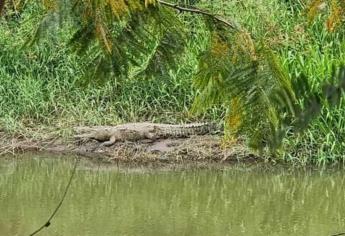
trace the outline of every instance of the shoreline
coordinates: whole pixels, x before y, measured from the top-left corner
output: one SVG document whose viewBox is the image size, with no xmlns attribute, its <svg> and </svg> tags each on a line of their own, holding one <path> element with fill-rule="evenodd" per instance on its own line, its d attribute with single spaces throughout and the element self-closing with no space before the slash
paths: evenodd
<svg viewBox="0 0 345 236">
<path fill-rule="evenodd" d="M 134 142 L 119 142 L 109 147 L 101 146 L 101 143 L 95 140 L 89 140 L 81 142 L 69 137 L 46 136 L 45 138 L 37 139 L 11 135 L 5 132 L 0 132 L 0 158 L 8 158 L 26 156 L 33 156 L 58 157 L 63 156 L 68 158 L 77 156 L 85 160 L 96 163 L 127 168 L 143 167 L 144 168 L 177 170 L 199 168 L 213 168 L 220 169 L 237 165 L 254 166 L 256 165 L 265 166 L 270 169 L 282 168 L 286 169 L 305 168 L 317 169 L 332 168 L 345 168 L 345 162 L 322 163 L 306 162 L 295 160 L 288 160 L 281 158 L 271 158 L 267 156 L 261 156 L 256 153 L 245 145 L 244 141 L 239 140 L 235 142 L 224 144 L 221 136 L 217 135 L 206 135 L 192 136 L 188 138 L 166 139 L 157 140 L 149 142 L 145 140 Z"/>
<path fill-rule="evenodd" d="M 197 166 L 205 166 L 241 163 L 248 164 L 262 163 L 268 160 L 256 155 L 242 144 L 238 142 L 224 148 L 221 143 L 221 136 L 213 135 L 193 136 L 189 138 L 157 140 L 153 142 L 120 142 L 108 147 L 101 146 L 98 141 L 93 140 L 82 142 L 78 142 L 72 139 L 65 139 L 57 138 L 49 140 L 40 141 L 8 136 L 2 133 L 0 144 L 0 157 L 17 155 L 29 153 L 34 154 L 68 155 L 77 156 L 95 161 L 113 164 L 136 165 L 160 166 L 181 165 L 182 167 L 190 165 Z"/>
</svg>

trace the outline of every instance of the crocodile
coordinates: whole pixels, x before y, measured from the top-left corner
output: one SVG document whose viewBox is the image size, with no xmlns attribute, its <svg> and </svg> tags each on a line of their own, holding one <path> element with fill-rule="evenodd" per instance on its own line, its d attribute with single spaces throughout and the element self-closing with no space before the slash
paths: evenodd
<svg viewBox="0 0 345 236">
<path fill-rule="evenodd" d="M 144 122 L 145 123 L 130 123 L 122 124 L 115 126 L 102 126 L 80 127 L 75 127 L 74 130 L 76 133 L 75 138 L 80 139 L 94 139 L 100 142 L 102 142 L 101 146 L 111 146 L 116 142 L 145 140 L 151 140 L 153 141 L 157 139 L 168 138 L 182 138 L 189 137 L 193 135 L 203 135 L 217 132 L 217 128 L 215 124 L 209 123 L 196 123 L 176 125 Z"/>
</svg>

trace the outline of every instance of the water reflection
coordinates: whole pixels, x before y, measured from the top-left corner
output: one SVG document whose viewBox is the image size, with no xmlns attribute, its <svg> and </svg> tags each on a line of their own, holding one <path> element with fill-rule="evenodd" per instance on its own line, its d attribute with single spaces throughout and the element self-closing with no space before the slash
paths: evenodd
<svg viewBox="0 0 345 236">
<path fill-rule="evenodd" d="M 269 172 L 257 169 L 252 171 L 236 168 L 220 171 L 210 170 L 167 172 L 158 171 L 150 172 L 122 172 L 114 170 L 100 170 L 80 167 L 64 205 L 53 220 L 51 226 L 43 231 L 41 235 L 61 235 L 65 236 L 86 235 L 227 235 L 323 235 L 327 236 L 337 232 L 345 231 L 345 205 L 344 174 L 340 171 L 327 171 L 323 172 L 301 171 L 288 172 L 280 171 Z M 22 161 L 0 161 L 0 235 L 27 235 L 45 222 L 60 199 L 69 177 L 69 172 L 73 165 L 72 161 L 52 159 L 30 158 Z"/>
</svg>

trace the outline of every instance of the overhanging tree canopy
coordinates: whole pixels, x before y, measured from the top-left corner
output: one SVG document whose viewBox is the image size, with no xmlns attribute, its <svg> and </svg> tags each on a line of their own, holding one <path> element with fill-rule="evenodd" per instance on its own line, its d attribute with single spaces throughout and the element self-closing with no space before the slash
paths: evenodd
<svg viewBox="0 0 345 236">
<path fill-rule="evenodd" d="M 290 78 L 278 58 L 260 39 L 253 40 L 253 36 L 231 19 L 226 19 L 204 10 L 160 0 L 21 0 L 0 2 L 0 9 L 14 8 L 16 12 L 25 8 L 26 4 L 36 3 L 42 6 L 44 13 L 35 33 L 29 43 L 33 43 L 44 36 L 53 26 L 68 27 L 73 33 L 70 39 L 70 46 L 78 53 L 86 58 L 89 63 L 87 80 L 108 79 L 115 77 L 127 77 L 131 68 L 139 68 L 138 76 L 154 76 L 176 69 L 180 58 L 187 46 L 186 41 L 186 33 L 194 27 L 180 20 L 178 13 L 185 12 L 196 14 L 204 20 L 205 28 L 208 32 L 209 42 L 208 46 L 199 56 L 198 70 L 193 79 L 195 87 L 199 90 L 199 95 L 195 99 L 192 110 L 196 112 L 203 112 L 205 108 L 215 105 L 224 105 L 227 109 L 225 120 L 226 134 L 230 136 L 245 134 L 251 139 L 251 144 L 257 148 L 269 147 L 272 152 L 279 149 L 282 139 L 288 130 L 297 130 L 307 126 L 309 119 L 320 113 L 321 99 L 328 99 L 326 92 L 335 89 L 341 90 L 343 85 L 331 86 L 322 93 L 314 93 L 309 89 L 307 80 L 302 78 L 294 82 Z M 302 111 L 298 103 L 301 97 L 306 105 Z"/>
</svg>

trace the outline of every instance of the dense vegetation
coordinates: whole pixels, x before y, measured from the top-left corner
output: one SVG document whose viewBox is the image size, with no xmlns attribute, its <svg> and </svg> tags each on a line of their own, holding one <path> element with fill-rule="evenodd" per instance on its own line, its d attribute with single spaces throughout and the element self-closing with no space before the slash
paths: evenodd
<svg viewBox="0 0 345 236">
<path fill-rule="evenodd" d="M 112 124 L 131 121 L 185 122 L 195 120 L 225 121 L 232 135 L 233 131 L 240 131 L 256 141 L 263 141 L 262 137 L 274 137 L 266 141 L 274 151 L 280 148 L 280 142 L 274 143 L 275 139 L 280 139 L 280 127 L 284 125 L 284 144 L 279 153 L 286 159 L 304 163 L 309 161 L 322 163 L 330 161 L 343 161 L 344 145 L 344 101 L 337 102 L 334 110 L 328 103 L 321 109 L 321 116 L 313 120 L 304 133 L 290 133 L 293 123 L 280 122 L 294 118 L 290 113 L 304 113 L 294 105 L 302 104 L 309 97 L 299 93 L 293 85 L 307 77 L 306 94 L 322 94 L 324 88 L 323 84 L 332 78 L 333 67 L 338 67 L 345 62 L 345 48 L 343 20 L 340 13 L 344 9 L 334 0 L 323 6 L 324 1 L 289 1 L 273 0 L 219 1 L 179 1 L 183 4 L 187 3 L 236 20 L 241 29 L 229 29 L 219 24 L 190 13 L 182 13 L 177 16 L 189 28 L 182 36 L 179 31 L 172 31 L 168 39 L 174 43 L 172 48 L 167 43 L 160 54 L 152 54 L 166 34 L 159 32 L 156 41 L 144 41 L 145 48 L 152 56 L 144 58 L 137 56 L 124 68 L 117 65 L 125 65 L 129 59 L 119 57 L 125 55 L 134 55 L 140 47 L 128 48 L 122 37 L 112 41 L 103 33 L 103 27 L 94 28 L 102 35 L 97 39 L 103 42 L 95 46 L 82 47 L 88 39 L 98 38 L 96 34 L 83 37 L 84 24 L 77 24 L 81 29 L 74 31 L 74 19 L 69 19 L 63 28 L 57 31 L 57 25 L 47 26 L 47 22 L 58 19 L 56 15 L 46 16 L 47 7 L 32 3 L 22 6 L 20 0 L 16 6 L 9 6 L 0 23 L 0 125 L 7 131 L 29 137 L 42 138 L 42 134 L 62 133 L 75 124 Z M 128 51 L 115 54 L 119 63 L 112 63 L 108 72 L 109 65 L 96 53 L 113 51 L 115 45 L 121 45 Z M 241 83 L 227 83 L 226 90 L 222 90 L 224 84 L 212 82 L 217 75 L 233 78 L 248 78 Z M 283 111 L 271 96 L 283 91 Z M 259 87 L 251 98 L 241 92 Z M 259 72 L 251 73 L 257 62 L 261 66 Z M 164 19 L 176 17 L 168 10 Z M 162 29 L 168 29 L 172 22 L 167 21 Z M 168 67 L 161 67 L 161 60 L 166 60 Z M 159 55 L 170 55 L 177 57 L 155 57 Z M 123 28 L 114 28 L 114 35 Z M 85 68 L 96 68 L 92 73 Z M 316 14 L 327 10 L 327 14 Z M 231 47 L 229 54 L 223 55 Z M 73 54 L 76 49 L 80 54 Z M 186 47 L 180 46 L 184 42 Z M 39 43 L 34 43 L 39 38 Z"/>
</svg>

